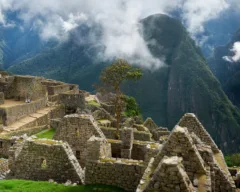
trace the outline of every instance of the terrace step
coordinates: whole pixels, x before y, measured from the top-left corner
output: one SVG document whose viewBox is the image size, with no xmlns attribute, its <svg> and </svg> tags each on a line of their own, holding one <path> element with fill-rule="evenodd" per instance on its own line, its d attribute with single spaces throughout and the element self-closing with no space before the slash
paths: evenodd
<svg viewBox="0 0 240 192">
<path fill-rule="evenodd" d="M 19 130 L 28 128 L 35 127 L 43 125 L 45 125 L 49 124 L 49 115 L 52 109 L 53 111 L 54 107 L 47 107 L 45 108 L 44 108 L 23 118 L 8 126 L 4 126 L 3 129 L 5 130 L 1 133 L 4 134 L 4 132 L 10 132 Z"/>
</svg>

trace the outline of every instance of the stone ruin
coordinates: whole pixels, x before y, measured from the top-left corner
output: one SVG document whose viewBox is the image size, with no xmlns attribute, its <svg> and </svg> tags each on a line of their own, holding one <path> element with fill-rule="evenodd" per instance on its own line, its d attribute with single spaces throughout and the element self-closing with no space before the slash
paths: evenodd
<svg viewBox="0 0 240 192">
<path fill-rule="evenodd" d="M 150 117 L 144 123 L 136 117 L 132 118 L 122 117 L 119 139 L 116 136 L 115 119 L 113 115 L 112 106 L 107 103 L 107 99 L 79 90 L 77 85 L 66 84 L 58 81 L 45 79 L 41 77 L 23 76 L 11 76 L 2 71 L 0 81 L 0 125 L 1 129 L 0 136 L 0 178 L 13 179 L 23 179 L 47 181 L 52 180 L 63 183 L 69 180 L 79 184 L 101 184 L 117 186 L 128 191 L 146 192 L 151 191 L 172 192 L 196 192 L 232 192 L 236 190 L 235 184 L 229 172 L 222 153 L 194 114 L 185 114 L 171 132 L 166 128 L 158 127 Z M 34 135 L 43 130 L 47 130 L 51 127 L 55 131 L 53 139 L 39 139 Z M 30 103 L 25 102 L 26 97 L 31 99 Z"/>
</svg>

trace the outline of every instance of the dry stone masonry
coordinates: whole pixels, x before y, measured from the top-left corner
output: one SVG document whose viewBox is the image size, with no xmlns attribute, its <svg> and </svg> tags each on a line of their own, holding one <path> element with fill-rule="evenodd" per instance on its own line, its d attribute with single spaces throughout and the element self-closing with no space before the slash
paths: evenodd
<svg viewBox="0 0 240 192">
<path fill-rule="evenodd" d="M 229 172 L 222 153 L 211 137 L 194 114 L 185 114 L 179 122 L 171 132 L 166 128 L 158 127 L 150 117 L 143 124 L 138 117 L 128 118 L 122 116 L 120 133 L 115 127 L 114 108 L 108 101 L 114 99 L 114 93 L 107 96 L 99 94 L 95 95 L 79 90 L 78 86 L 40 77 L 24 76 L 12 76 L 4 72 L 0 72 L 0 179 L 23 179 L 48 181 L 52 180 L 62 183 L 69 181 L 80 184 L 101 184 L 117 186 L 127 191 L 148 192 L 156 191 L 163 192 L 235 192 L 236 188 L 233 180 Z M 39 139 L 34 134 L 51 127 L 55 131 L 53 139 Z"/>
</svg>

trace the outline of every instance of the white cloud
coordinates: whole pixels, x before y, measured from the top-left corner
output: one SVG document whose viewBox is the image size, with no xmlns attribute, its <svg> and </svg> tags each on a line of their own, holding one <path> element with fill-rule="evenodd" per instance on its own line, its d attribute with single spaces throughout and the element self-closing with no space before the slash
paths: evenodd
<svg viewBox="0 0 240 192">
<path fill-rule="evenodd" d="M 186 0 L 188 1 L 183 1 L 182 7 L 181 7 L 183 14 L 183 18 L 186 23 L 188 29 L 193 35 L 196 34 L 204 32 L 204 25 L 206 22 L 219 16 L 220 13 L 228 8 L 229 8 L 229 4 L 224 0 L 206 0 L 208 1 L 202 0 L 197 0 L 199 1 L 193 0 Z"/>
<path fill-rule="evenodd" d="M 231 62 L 231 63 L 240 61 L 240 42 L 235 42 L 233 45 L 232 49 L 229 50 L 235 54 L 232 56 L 224 56 L 223 59 L 229 62 Z"/>
<path fill-rule="evenodd" d="M 138 24 L 139 20 L 152 14 L 159 13 L 169 14 L 174 10 L 180 9 L 182 13 L 182 18 L 189 31 L 193 36 L 198 33 L 204 31 L 204 26 L 205 22 L 218 16 L 223 11 L 229 7 L 225 0 L 209 0 L 207 1 L 185 0 L 126 0 L 67 0 L 0 0 L 0 23 L 6 25 L 10 22 L 5 19 L 4 13 L 9 10 L 18 11 L 19 18 L 23 20 L 26 26 L 31 26 L 38 31 L 43 40 L 47 40 L 50 38 L 55 38 L 59 40 L 65 40 L 68 36 L 68 32 L 84 23 L 91 26 L 93 22 L 102 26 L 103 30 L 103 35 L 100 41 L 106 48 L 103 54 L 106 58 L 122 57 L 127 59 L 134 63 L 150 68 L 157 68 L 164 65 L 164 59 L 160 60 L 153 57 L 149 51 L 146 44 L 139 33 L 138 28 Z"/>
</svg>

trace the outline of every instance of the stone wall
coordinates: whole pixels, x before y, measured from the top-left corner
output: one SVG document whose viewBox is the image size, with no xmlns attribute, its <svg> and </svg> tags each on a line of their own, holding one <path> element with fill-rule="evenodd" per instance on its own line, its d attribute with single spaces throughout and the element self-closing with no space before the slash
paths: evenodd
<svg viewBox="0 0 240 192">
<path fill-rule="evenodd" d="M 4 104 L 5 96 L 4 98 L 4 93 L 2 92 L 0 92 L 0 105 Z"/>
<path fill-rule="evenodd" d="M 151 139 L 151 134 L 147 132 L 142 131 L 138 131 L 134 130 L 134 138 L 135 140 L 144 141 L 150 141 Z M 106 138 L 111 139 L 116 139 L 116 128 L 102 127 L 100 127 L 102 131 L 106 137 Z M 120 128 L 120 132 L 121 134 L 121 130 Z"/>
<path fill-rule="evenodd" d="M 8 160 L 3 158 L 0 158 L 0 181 L 1 179 L 1 175 L 5 174 L 9 169 L 8 166 Z"/>
<path fill-rule="evenodd" d="M 195 133 L 201 140 L 203 142 L 206 144 L 211 146 L 214 153 L 215 152 L 219 152 L 219 150 L 217 146 L 209 134 L 204 128 L 203 126 L 194 114 L 185 114 L 179 122 L 178 125 L 182 127 L 186 127 L 190 133 Z"/>
<path fill-rule="evenodd" d="M 93 136 L 87 141 L 87 145 L 86 147 L 87 149 L 86 160 L 94 160 L 92 161 L 98 160 L 102 158 L 110 158 L 111 156 L 111 149 L 110 142 L 109 144 L 105 138 L 101 138 Z"/>
<path fill-rule="evenodd" d="M 107 158 L 97 161 L 90 161 L 92 160 L 87 161 L 86 165 L 85 178 L 85 183 L 88 184 L 96 184 L 96 183 L 100 184 L 116 186 L 124 189 L 128 191 L 136 191 L 136 189 L 139 183 L 145 169 L 144 164 L 138 161 L 130 160 L 125 159 L 119 160 L 112 158 Z"/>
<path fill-rule="evenodd" d="M 116 139 L 116 128 L 102 127 L 101 125 L 100 129 L 101 127 L 101 130 L 104 134 L 107 139 Z"/>
<path fill-rule="evenodd" d="M 211 147 L 211 146 L 203 144 L 204 143 L 198 143 L 197 146 L 200 153 L 202 157 L 205 162 L 206 166 L 208 166 L 210 170 L 211 174 L 211 190 L 214 191 L 224 192 L 227 191 L 235 192 L 235 188 L 233 179 L 230 174 L 224 161 L 224 159 L 222 159 L 213 154 Z M 221 164 L 217 161 L 221 160 Z M 217 158 L 217 159 L 215 158 L 216 156 Z"/>
<path fill-rule="evenodd" d="M 165 156 L 171 158 L 177 156 L 182 158 L 181 163 L 184 167 L 184 174 L 186 173 L 188 182 L 188 186 L 192 185 L 200 191 L 204 190 L 207 191 L 230 192 L 234 192 L 235 188 L 233 180 L 228 170 L 221 152 L 213 152 L 211 145 L 208 145 L 197 136 L 194 132 L 190 133 L 187 128 L 176 126 L 171 133 L 167 140 L 162 146 L 159 151 L 154 160 L 151 170 L 154 170 L 154 173 L 149 173 L 148 177 L 151 177 L 150 182 L 143 186 L 148 186 L 144 191 L 158 190 L 163 191 L 175 190 L 179 191 L 179 189 L 172 189 L 171 183 L 175 183 L 170 179 L 174 179 L 168 176 L 165 178 L 167 182 L 172 181 L 166 185 L 164 178 L 163 177 L 161 181 L 157 179 L 167 175 L 167 171 L 164 171 L 162 165 L 165 160 Z"/>
<path fill-rule="evenodd" d="M 147 132 L 141 131 L 134 131 L 134 138 L 135 140 L 146 141 L 151 141 L 151 134 Z"/>
<path fill-rule="evenodd" d="M 58 95 L 48 95 L 48 99 L 51 103 L 52 102 L 60 103 L 60 94 L 56 94 Z M 63 93 L 70 94 L 78 94 L 79 92 L 78 88 L 76 91 L 76 89 L 72 89 L 74 90 L 71 90 Z"/>
<path fill-rule="evenodd" d="M 164 156 L 179 156 L 183 158 L 183 164 L 185 167 L 186 172 L 187 172 L 190 179 L 193 183 L 194 177 L 195 175 L 205 173 L 205 171 L 204 162 L 199 153 L 195 145 L 194 144 L 192 139 L 189 133 L 186 128 L 181 128 L 183 127 L 176 126 L 173 130 L 168 139 L 161 149 L 159 157 L 158 155 L 155 163 L 159 164 L 159 163 Z"/>
<path fill-rule="evenodd" d="M 46 107 L 46 99 L 44 98 L 45 99 L 41 99 L 34 101 L 33 101 L 30 103 L 25 103 L 17 105 L 10 107 L 5 108 L 0 106 L 0 115 L 3 116 L 3 122 L 5 126 L 7 126 L 28 115 L 35 112 L 40 109 Z"/>
<path fill-rule="evenodd" d="M 11 139 L 10 137 L 8 138 L 0 138 L 0 157 L 4 157 L 5 158 L 9 157 L 9 150 L 15 143 L 16 142 L 15 139 Z"/>
<path fill-rule="evenodd" d="M 131 159 L 132 148 L 133 142 L 133 129 L 129 128 L 125 128 L 123 129 L 122 129 L 120 134 L 121 140 L 122 141 L 121 144 L 121 158 L 130 159 Z"/>
<path fill-rule="evenodd" d="M 28 97 L 32 100 L 37 100 L 40 98 L 48 97 L 47 96 L 47 91 L 45 87 L 46 86 L 43 86 L 41 82 L 42 82 L 43 78 L 39 77 L 25 76 L 14 76 L 14 80 L 13 81 L 9 87 L 5 92 L 5 98 L 8 99 L 24 100 L 25 102 L 26 97 Z"/>
<path fill-rule="evenodd" d="M 85 109 L 85 97 L 83 93 L 75 94 L 69 94 L 63 93 L 65 94 L 60 94 L 60 103 L 65 105 L 66 110 L 69 111 L 69 110 L 73 112 L 74 114 L 78 108 L 83 109 L 81 110 Z"/>
<path fill-rule="evenodd" d="M 144 182 L 148 182 L 146 186 L 142 188 L 139 185 L 137 192 L 138 192 L 147 191 L 145 192 L 156 191 L 166 192 L 170 191 L 172 192 L 176 191 L 191 192 L 195 191 L 193 186 L 187 174 L 184 169 L 184 167 L 182 163 L 182 159 L 176 156 L 175 157 L 167 158 L 169 157 L 164 157 L 154 172 L 152 178 L 148 181 Z"/>
<path fill-rule="evenodd" d="M 3 77 L 3 75 L 0 79 L 0 92 L 4 92 L 5 93 L 12 84 L 15 78 L 14 76 L 7 76 Z"/>
<path fill-rule="evenodd" d="M 148 144 L 146 147 L 146 152 L 144 157 L 144 161 L 147 162 L 149 162 L 151 158 L 155 157 L 154 158 L 158 155 L 158 154 L 162 147 L 162 145 L 158 144 L 159 145 L 153 144 Z"/>
<path fill-rule="evenodd" d="M 21 150 L 18 155 L 12 154 L 10 157 L 10 161 L 9 165 L 11 172 L 9 176 L 16 179 L 29 179 L 39 181 L 47 181 L 51 179 L 58 182 L 65 182 L 69 180 L 80 184 L 84 182 L 84 173 L 80 166 L 69 145 L 66 143 L 59 142 L 51 140 L 27 140 L 23 145 Z"/>
<path fill-rule="evenodd" d="M 156 156 L 162 146 L 163 145 L 161 145 L 157 143 L 141 141 L 133 141 L 132 149 L 131 154 L 131 159 L 136 160 L 141 160 L 145 162 L 148 162 L 151 158 Z M 108 139 L 107 141 L 111 144 L 112 156 L 112 157 L 117 158 L 121 158 L 121 153 L 122 145 L 120 140 L 116 140 Z"/>
<path fill-rule="evenodd" d="M 121 141 L 119 140 L 113 140 L 109 139 L 107 140 L 111 145 L 112 157 L 117 158 L 121 158 Z"/>
<path fill-rule="evenodd" d="M 50 119 L 63 118 L 65 115 L 65 106 L 63 105 L 57 105 L 59 106 L 55 106 L 52 110 L 51 108 L 50 115 L 49 119 L 50 117 Z"/>
<path fill-rule="evenodd" d="M 147 118 L 145 122 L 144 121 L 144 126 L 148 128 L 152 135 L 152 137 L 155 141 L 159 141 L 160 137 L 169 135 L 170 133 L 170 131 L 166 128 L 158 127 L 154 121 L 151 118 Z"/>
<path fill-rule="evenodd" d="M 88 115 L 82 115 L 75 114 L 71 115 L 66 116 L 56 124 L 56 123 L 52 126 L 57 126 L 56 128 L 56 132 L 54 136 L 54 139 L 58 140 L 62 140 L 68 142 L 78 159 L 82 166 L 84 166 L 85 162 L 86 154 L 86 147 L 87 141 L 91 136 L 95 136 L 106 139 L 105 138 L 105 137 L 101 130 L 97 125 L 95 121 L 92 116 Z"/>
<path fill-rule="evenodd" d="M 70 90 L 74 90 L 78 89 L 78 86 L 77 85 L 65 84 L 59 84 L 61 85 L 51 86 L 47 86 L 48 94 L 51 95 L 55 95 L 70 91 Z"/>
<path fill-rule="evenodd" d="M 135 160 L 143 160 L 143 161 L 145 160 L 146 148 L 146 144 L 142 144 L 134 142 L 132 147 L 131 158 Z"/>
<path fill-rule="evenodd" d="M 85 183 L 88 184 L 97 184 L 95 183 L 101 184 L 117 186 L 124 189 L 128 191 L 135 191 L 145 169 L 143 161 L 130 160 L 126 159 L 120 159 L 110 158 L 111 154 L 111 149 L 109 145 L 106 140 L 101 138 L 91 137 L 87 143 L 87 157 L 85 175 Z"/>
<path fill-rule="evenodd" d="M 8 134 L 6 135 L 10 137 L 13 136 L 21 136 L 25 134 L 28 136 L 30 136 L 38 133 L 46 129 L 48 129 L 48 125 L 43 125 L 41 126 L 33 127 L 25 129 L 15 131 L 11 133 L 11 132 Z"/>
</svg>

